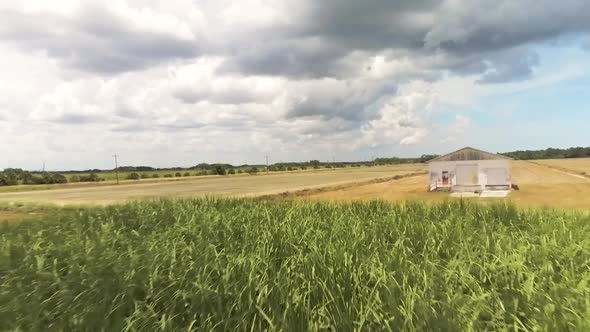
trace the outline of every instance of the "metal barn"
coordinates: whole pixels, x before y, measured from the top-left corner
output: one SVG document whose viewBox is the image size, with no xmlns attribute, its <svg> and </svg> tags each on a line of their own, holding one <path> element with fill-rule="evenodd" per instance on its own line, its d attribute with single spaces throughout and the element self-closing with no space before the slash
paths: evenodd
<svg viewBox="0 0 590 332">
<path fill-rule="evenodd" d="M 459 150 L 439 157 L 431 160 L 427 163 L 429 167 L 430 191 L 476 192 L 480 193 L 484 191 L 495 190 L 511 190 L 511 158 L 483 151 L 468 147 Z"/>
</svg>

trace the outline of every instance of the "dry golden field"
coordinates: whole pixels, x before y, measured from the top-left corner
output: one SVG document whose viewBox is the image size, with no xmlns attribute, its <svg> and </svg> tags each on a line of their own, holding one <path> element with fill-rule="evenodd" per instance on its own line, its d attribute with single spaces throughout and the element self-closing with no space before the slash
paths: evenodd
<svg viewBox="0 0 590 332">
<path fill-rule="evenodd" d="M 507 199 L 522 207 L 546 207 L 583 209 L 590 210 L 590 180 L 575 174 L 568 173 L 526 161 L 514 161 L 512 167 L 513 182 L 521 187 L 519 191 L 513 191 Z M 330 191 L 309 195 L 300 199 L 338 201 L 346 201 L 364 199 L 381 199 L 393 201 L 397 201 L 417 199 L 431 201 L 437 201 L 449 199 L 448 193 L 427 193 L 427 175 L 415 177 L 381 183 L 364 185 L 334 191 Z M 485 202 L 495 201 L 499 199 L 486 199 Z"/>
<path fill-rule="evenodd" d="M 427 193 L 427 175 L 415 176 L 396 180 L 366 184 L 370 181 L 427 170 L 425 165 L 416 164 L 367 168 L 352 168 L 291 173 L 275 173 L 270 175 L 185 178 L 174 181 L 153 181 L 126 183 L 119 185 L 110 185 L 62 187 L 57 189 L 0 193 L 0 203 L 20 202 L 60 204 L 108 204 L 140 199 L 164 197 L 196 197 L 208 195 L 237 196 L 262 196 L 313 189 L 308 192 L 288 197 L 306 200 L 346 201 L 379 199 L 391 201 L 415 200 L 438 201 L 450 199 L 447 193 Z M 586 165 L 590 165 L 590 159 L 578 160 L 514 161 L 512 167 L 513 182 L 521 187 L 519 191 L 513 191 L 507 199 L 522 207 L 547 207 L 590 210 L 590 180 L 579 174 Z M 502 199 L 479 199 L 483 202 L 497 201 Z M 16 216 L 0 216 L 6 220 Z"/>
<path fill-rule="evenodd" d="M 590 158 L 578 158 L 574 159 L 559 159 L 539 160 L 533 161 L 540 164 L 541 164 L 559 168 L 570 171 L 578 173 L 584 173 L 590 175 Z"/>
<path fill-rule="evenodd" d="M 254 176 L 247 175 L 229 176 L 196 177 L 173 181 L 144 182 L 140 181 L 118 185 L 109 185 L 64 187 L 48 190 L 24 191 L 0 193 L 0 203 L 19 202 L 52 203 L 63 205 L 68 204 L 108 204 L 146 198 L 167 197 L 190 197 L 210 195 L 243 196 L 255 196 L 276 194 L 287 191 L 292 191 L 360 182 L 406 174 L 425 169 L 422 165 L 399 165 L 390 166 L 351 168 L 311 171 L 292 173 L 272 173 L 268 175 L 263 174 Z"/>
</svg>

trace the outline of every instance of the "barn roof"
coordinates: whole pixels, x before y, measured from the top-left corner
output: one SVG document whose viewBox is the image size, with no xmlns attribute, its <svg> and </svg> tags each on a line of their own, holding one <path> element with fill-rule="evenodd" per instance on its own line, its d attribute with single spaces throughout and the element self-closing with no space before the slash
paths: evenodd
<svg viewBox="0 0 590 332">
<path fill-rule="evenodd" d="M 427 163 L 443 161 L 463 161 L 486 160 L 501 160 L 503 159 L 512 160 L 512 158 L 484 151 L 469 147 L 464 148 L 442 156 L 440 156 L 429 161 Z"/>
</svg>

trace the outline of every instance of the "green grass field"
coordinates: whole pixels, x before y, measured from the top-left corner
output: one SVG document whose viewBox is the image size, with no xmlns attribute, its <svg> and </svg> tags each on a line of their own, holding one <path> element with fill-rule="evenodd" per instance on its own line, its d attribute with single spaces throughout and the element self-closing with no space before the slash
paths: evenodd
<svg viewBox="0 0 590 332">
<path fill-rule="evenodd" d="M 340 205 L 322 203 L 211 199 L 150 201 L 99 208 L 55 210 L 36 221 L 0 224 L 0 330 L 129 331 L 180 331 L 203 330 L 234 331 L 302 331 L 439 330 L 443 331 L 488 330 L 584 331 L 590 329 L 590 219 L 589 215 L 547 210 L 520 210 L 510 205 L 479 206 L 456 201 L 437 204 L 362 202 Z"/>
</svg>

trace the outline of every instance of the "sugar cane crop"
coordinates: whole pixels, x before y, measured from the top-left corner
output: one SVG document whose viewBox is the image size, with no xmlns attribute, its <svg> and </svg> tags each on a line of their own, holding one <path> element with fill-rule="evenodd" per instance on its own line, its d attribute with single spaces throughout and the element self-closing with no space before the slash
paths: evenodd
<svg viewBox="0 0 590 332">
<path fill-rule="evenodd" d="M 40 221 L 0 224 L 0 330 L 41 331 L 266 331 L 411 331 L 434 330 L 448 331 L 481 330 L 590 331 L 590 216 L 550 210 L 520 210 L 509 204 L 483 206 L 450 201 L 441 204 L 365 202 L 339 204 L 206 198 L 193 200 L 168 200 L 133 203 L 109 207 L 68 210 L 46 216 Z"/>
</svg>

